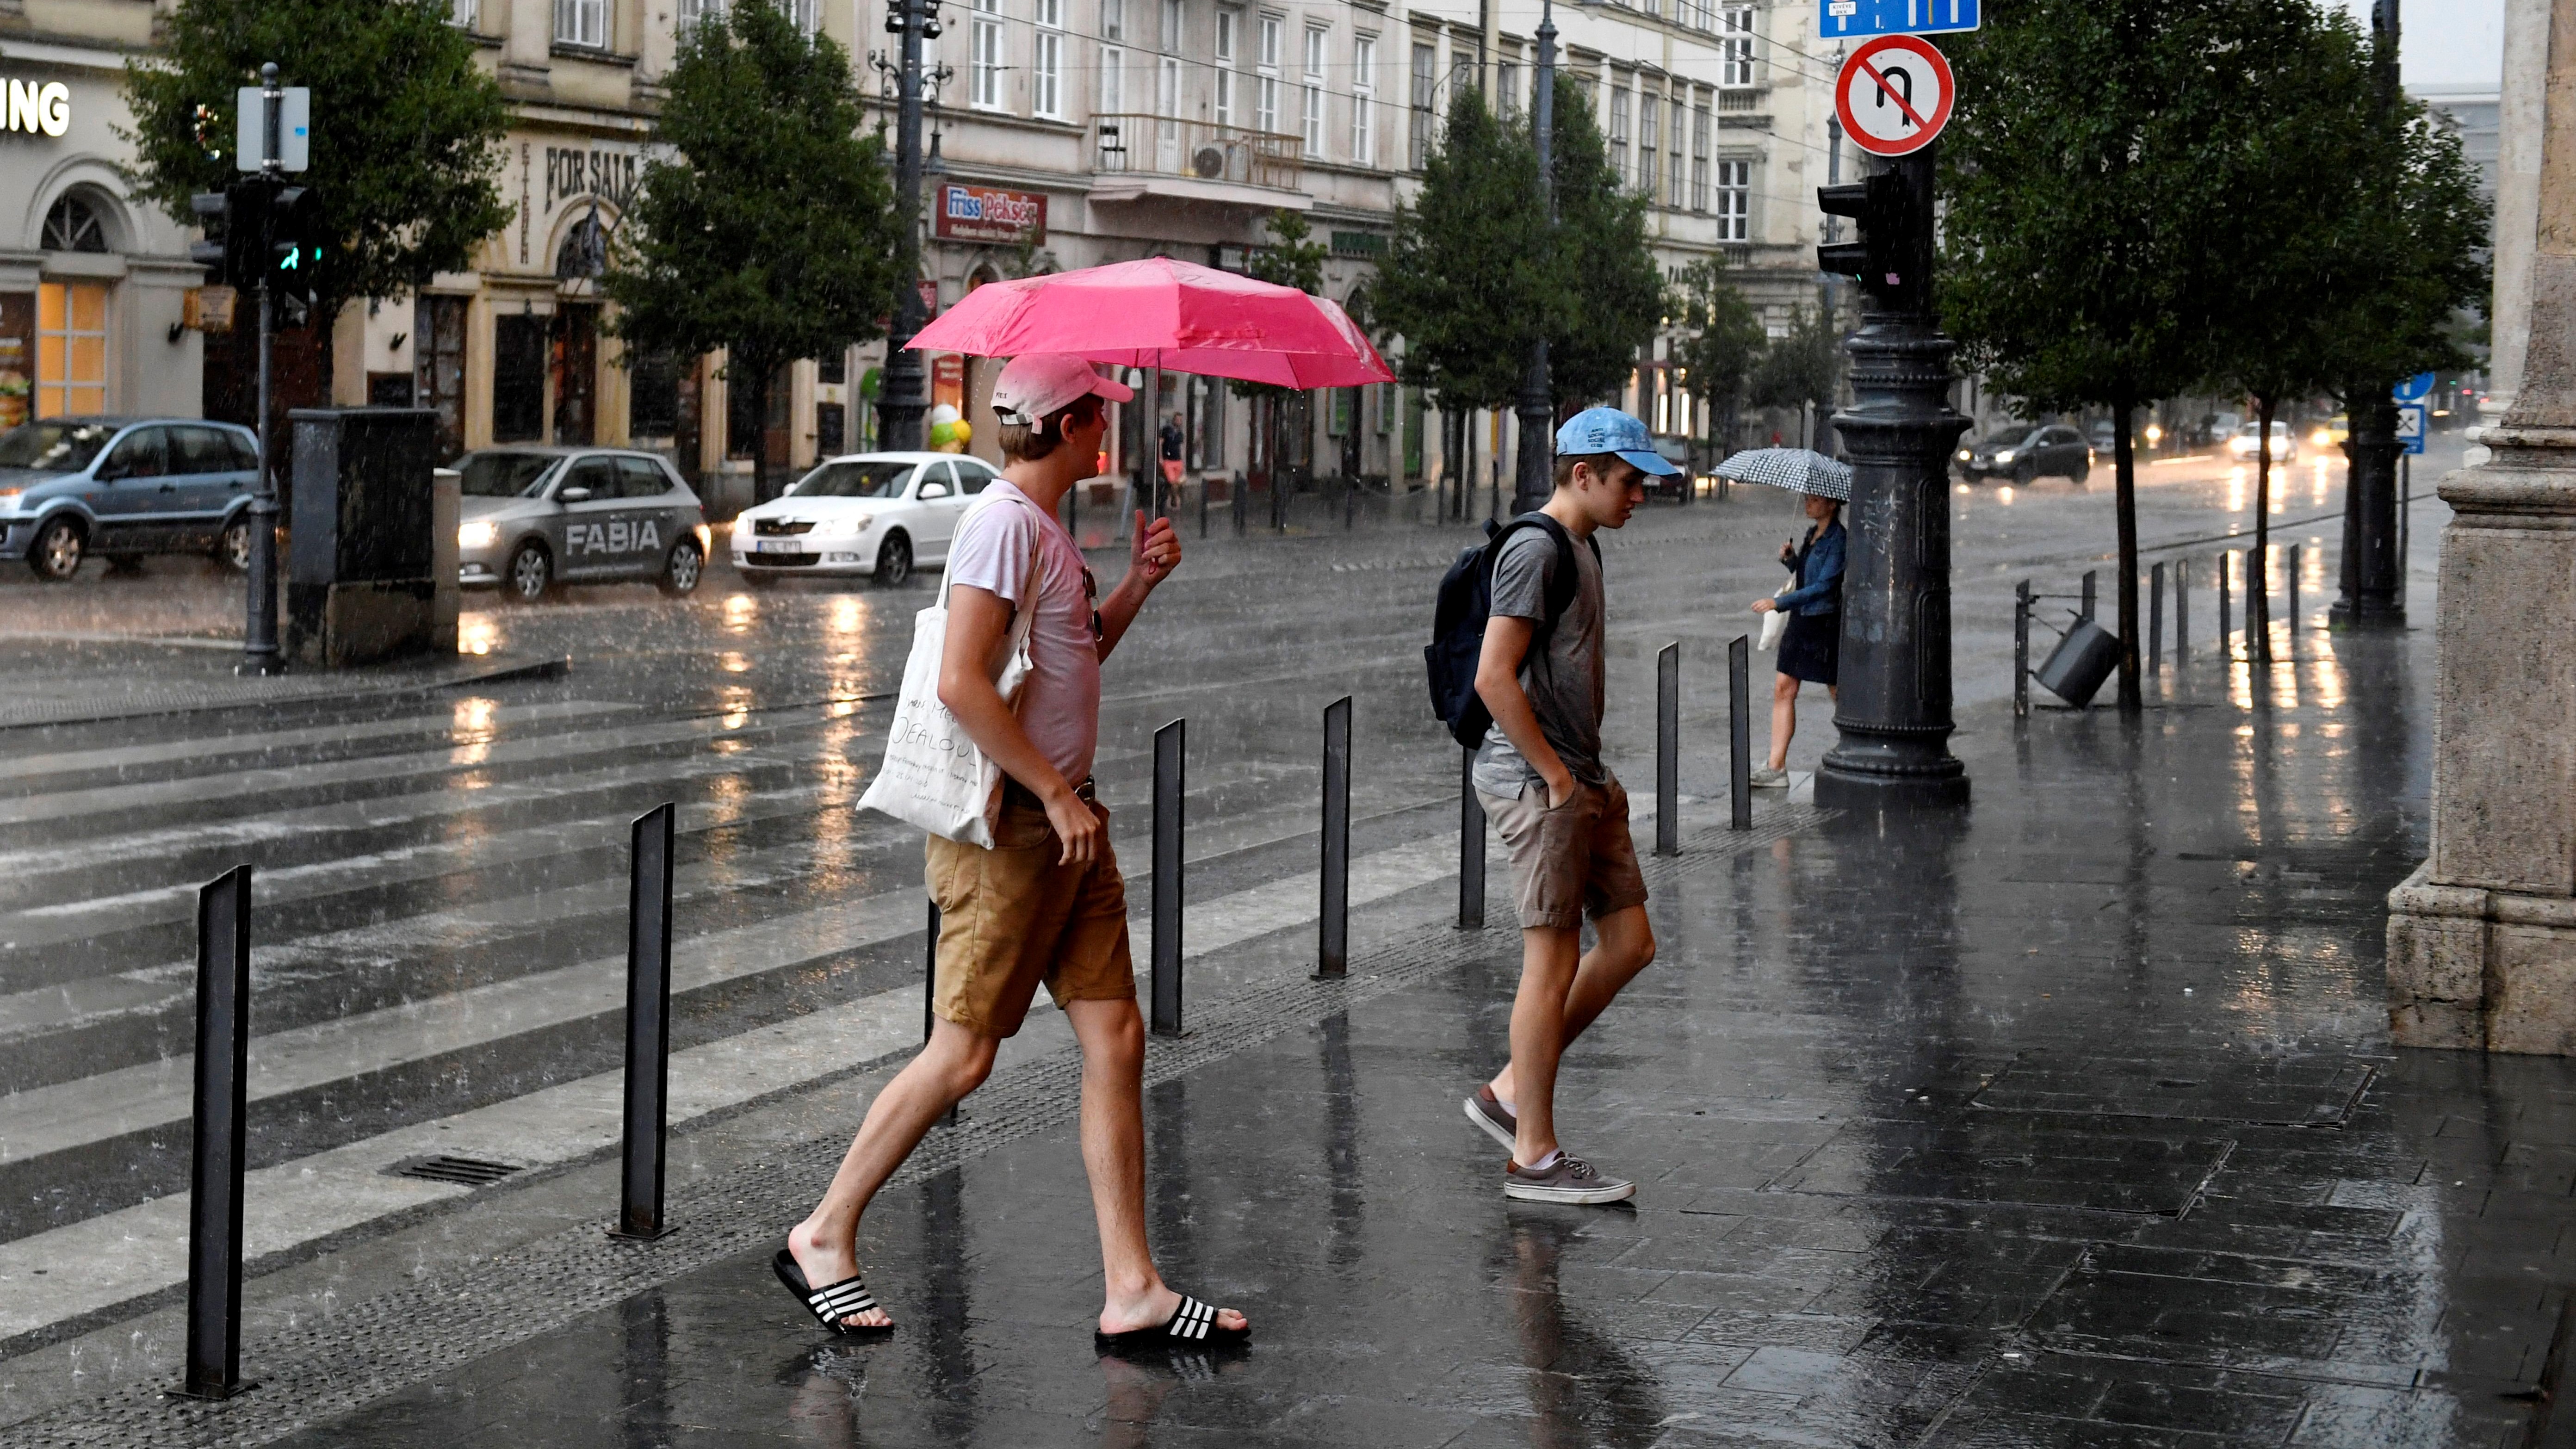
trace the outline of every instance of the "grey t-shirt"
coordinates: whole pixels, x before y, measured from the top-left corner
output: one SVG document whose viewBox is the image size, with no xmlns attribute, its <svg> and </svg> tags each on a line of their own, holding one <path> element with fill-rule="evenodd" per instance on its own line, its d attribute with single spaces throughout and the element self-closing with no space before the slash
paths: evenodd
<svg viewBox="0 0 2576 1449">
<path fill-rule="evenodd" d="M 1578 579 L 1572 600 L 1542 648 L 1535 646 L 1525 655 L 1518 676 L 1544 736 L 1569 772 L 1579 781 L 1600 785 L 1608 779 L 1601 761 L 1600 727 L 1605 707 L 1603 586 L 1599 566 L 1591 548 L 1578 538 L 1572 551 Z M 1548 577 L 1559 565 L 1555 540 L 1541 528 L 1516 531 L 1498 555 L 1491 587 L 1490 616 L 1522 618 L 1545 623 Z M 1498 797 L 1519 798 L 1539 776 L 1497 726 L 1490 728 L 1476 758 L 1472 777 L 1477 788 Z"/>
</svg>

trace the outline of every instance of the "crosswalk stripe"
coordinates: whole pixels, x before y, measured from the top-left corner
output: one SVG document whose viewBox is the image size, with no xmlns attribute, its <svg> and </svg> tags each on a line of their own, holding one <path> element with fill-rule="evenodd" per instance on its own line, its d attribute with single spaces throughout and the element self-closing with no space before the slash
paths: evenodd
<svg viewBox="0 0 2576 1449">
<path fill-rule="evenodd" d="M 416 735 L 449 733 L 486 727 L 508 729 L 637 710 L 635 705 L 610 701 L 571 700 L 554 702 L 495 704 L 487 701 L 489 720 L 467 716 L 457 708 L 386 720 L 343 722 L 291 729 L 197 736 L 129 745 L 0 757 L 0 780 L 31 780 L 49 776 L 124 769 L 182 761 L 202 765 L 241 755 Z"/>
</svg>

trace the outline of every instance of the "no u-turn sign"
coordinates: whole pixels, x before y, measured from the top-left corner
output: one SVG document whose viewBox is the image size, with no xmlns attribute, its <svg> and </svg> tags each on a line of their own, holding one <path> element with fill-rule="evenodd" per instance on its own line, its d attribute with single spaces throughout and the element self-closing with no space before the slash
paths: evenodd
<svg viewBox="0 0 2576 1449">
<path fill-rule="evenodd" d="M 1901 156 L 1929 144 L 1945 125 L 1952 111 L 1956 88 L 1947 61 L 1929 41 L 1913 35 L 1889 35 L 1868 42 L 1853 52 L 1843 65 L 1836 86 L 1836 108 L 1844 130 L 1862 150 L 1884 156 Z"/>
</svg>

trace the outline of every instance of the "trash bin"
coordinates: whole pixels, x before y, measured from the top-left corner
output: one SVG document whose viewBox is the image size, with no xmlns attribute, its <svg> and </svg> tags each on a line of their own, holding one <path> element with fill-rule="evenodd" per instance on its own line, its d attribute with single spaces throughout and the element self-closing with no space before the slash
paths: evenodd
<svg viewBox="0 0 2576 1449">
<path fill-rule="evenodd" d="M 2090 619 L 2079 617 L 2033 676 L 2044 686 L 2074 708 L 2083 709 L 2117 666 L 2119 651 L 2118 639 Z"/>
<path fill-rule="evenodd" d="M 397 408 L 291 409 L 293 488 L 284 645 L 289 658 L 302 667 L 337 668 L 435 652 L 436 627 L 433 463 L 435 413 L 427 409 Z"/>
</svg>

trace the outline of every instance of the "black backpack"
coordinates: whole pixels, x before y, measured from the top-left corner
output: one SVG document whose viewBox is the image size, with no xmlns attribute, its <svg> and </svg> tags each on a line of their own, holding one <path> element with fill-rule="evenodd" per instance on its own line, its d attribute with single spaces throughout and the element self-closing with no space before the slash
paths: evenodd
<svg viewBox="0 0 2576 1449">
<path fill-rule="evenodd" d="M 1432 709 L 1462 746 L 1473 749 L 1482 743 L 1493 719 L 1475 689 L 1475 678 L 1491 603 L 1491 579 L 1501 549 L 1514 532 L 1528 527 L 1546 531 L 1556 544 L 1557 557 L 1545 600 L 1545 616 L 1532 638 L 1531 651 L 1544 651 L 1556 625 L 1572 603 L 1579 583 L 1572 535 L 1554 519 L 1534 510 L 1500 525 L 1486 523 L 1487 541 L 1463 550 L 1445 574 L 1437 591 L 1433 637 L 1424 652 Z M 1597 562 L 1600 556 L 1597 542 L 1588 540 Z"/>
</svg>

